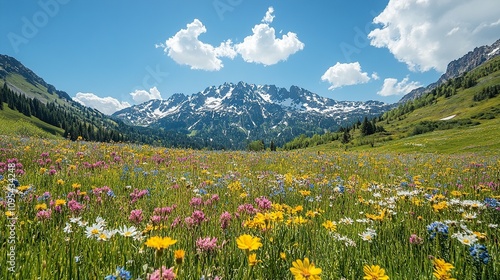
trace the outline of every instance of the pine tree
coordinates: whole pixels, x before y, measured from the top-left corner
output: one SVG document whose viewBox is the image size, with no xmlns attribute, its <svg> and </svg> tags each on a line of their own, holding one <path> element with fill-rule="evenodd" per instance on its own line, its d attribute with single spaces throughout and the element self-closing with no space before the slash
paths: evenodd
<svg viewBox="0 0 500 280">
<path fill-rule="evenodd" d="M 276 147 L 273 140 L 271 140 L 270 145 L 270 150 L 272 151 L 276 151 Z"/>
</svg>

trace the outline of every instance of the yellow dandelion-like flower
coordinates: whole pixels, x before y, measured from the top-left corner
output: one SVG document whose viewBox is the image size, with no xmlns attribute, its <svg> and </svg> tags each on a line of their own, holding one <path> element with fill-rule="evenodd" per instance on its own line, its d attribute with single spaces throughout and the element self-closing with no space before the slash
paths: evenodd
<svg viewBox="0 0 500 280">
<path fill-rule="evenodd" d="M 176 264 L 180 265 L 181 264 L 182 264 L 185 257 L 185 251 L 181 249 L 177 250 L 174 251 L 174 256 Z"/>
<path fill-rule="evenodd" d="M 44 203 L 39 204 L 35 205 L 35 210 L 39 211 L 40 210 L 45 210 L 47 209 L 47 205 Z"/>
<path fill-rule="evenodd" d="M 329 220 L 325 221 L 322 225 L 323 227 L 329 231 L 333 232 L 336 231 L 337 228 L 337 224 L 336 223 Z"/>
<path fill-rule="evenodd" d="M 443 259 L 436 258 L 433 260 L 434 268 L 438 270 L 442 270 L 447 272 L 454 268 L 454 266 L 450 263 L 448 263 Z"/>
<path fill-rule="evenodd" d="M 248 256 L 249 266 L 251 266 L 251 267 L 256 265 L 258 263 L 262 261 L 257 259 L 257 255 L 254 253 L 253 253 Z"/>
<path fill-rule="evenodd" d="M 178 241 L 173 239 L 169 238 L 171 237 L 166 237 L 152 236 L 154 237 L 150 237 L 145 243 L 145 245 L 149 247 L 154 248 L 157 250 L 161 250 L 165 249 L 174 244 Z"/>
<path fill-rule="evenodd" d="M 256 250 L 262 247 L 262 243 L 260 241 L 261 239 L 257 237 L 254 237 L 250 235 L 246 234 L 239 236 L 236 241 L 239 249 L 250 251 Z"/>
<path fill-rule="evenodd" d="M 299 190 L 299 193 L 303 196 L 309 196 L 311 193 L 311 191 L 307 190 Z"/>
<path fill-rule="evenodd" d="M 66 203 L 67 202 L 63 199 L 57 199 L 55 202 L 55 206 L 64 206 Z"/>
<path fill-rule="evenodd" d="M 303 261 L 299 259 L 298 259 L 292 263 L 292 268 L 291 266 L 290 270 L 293 275 L 295 280 L 321 280 L 320 275 L 322 271 L 321 268 L 317 268 L 314 264 L 310 262 L 308 258 L 304 258 L 304 260 Z"/>
<path fill-rule="evenodd" d="M 31 187 L 28 185 L 25 185 L 17 187 L 17 190 L 21 192 L 23 192 L 29 189 Z"/>
<path fill-rule="evenodd" d="M 388 280 L 389 278 L 390 277 L 385 274 L 385 270 L 379 266 L 377 265 L 366 265 L 363 267 L 363 271 L 365 275 L 363 278 L 365 280 Z"/>
</svg>

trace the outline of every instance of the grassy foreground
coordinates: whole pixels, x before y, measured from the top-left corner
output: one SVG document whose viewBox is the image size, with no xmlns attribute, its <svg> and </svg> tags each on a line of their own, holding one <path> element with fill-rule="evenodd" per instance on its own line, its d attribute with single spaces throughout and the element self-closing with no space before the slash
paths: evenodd
<svg viewBox="0 0 500 280">
<path fill-rule="evenodd" d="M 0 136 L 0 209 L 1 279 L 161 279 L 204 279 L 363 279 L 422 279 L 500 279 L 499 241 L 500 201 L 500 155 L 496 153 L 478 156 L 473 154 L 447 155 L 417 153 L 407 154 L 372 152 L 307 151 L 250 153 L 246 152 L 215 152 L 158 148 L 121 144 L 108 144 Z"/>
</svg>

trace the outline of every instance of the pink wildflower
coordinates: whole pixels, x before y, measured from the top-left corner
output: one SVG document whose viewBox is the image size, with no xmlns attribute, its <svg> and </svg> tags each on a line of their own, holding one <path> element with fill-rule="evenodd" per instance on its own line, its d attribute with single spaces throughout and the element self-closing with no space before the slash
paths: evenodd
<svg viewBox="0 0 500 280">
<path fill-rule="evenodd" d="M 129 218 L 130 221 L 135 223 L 138 224 L 143 220 L 142 214 L 142 210 L 138 209 L 136 209 L 131 211 Z"/>
<path fill-rule="evenodd" d="M 175 279 L 176 275 L 174 272 L 174 267 L 172 267 L 168 269 L 164 266 L 161 267 L 161 268 L 155 271 L 151 274 L 149 275 L 148 279 L 151 280 L 171 280 Z"/>
</svg>

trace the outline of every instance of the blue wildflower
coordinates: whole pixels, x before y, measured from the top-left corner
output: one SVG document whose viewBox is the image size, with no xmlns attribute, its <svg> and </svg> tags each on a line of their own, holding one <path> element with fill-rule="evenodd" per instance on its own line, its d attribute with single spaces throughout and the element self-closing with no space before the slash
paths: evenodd
<svg viewBox="0 0 500 280">
<path fill-rule="evenodd" d="M 199 194 L 202 195 L 206 195 L 208 192 L 204 189 L 199 189 Z"/>
<path fill-rule="evenodd" d="M 487 264 L 488 263 L 490 259 L 490 255 L 488 253 L 487 249 L 484 245 L 475 243 L 477 244 L 470 245 L 469 249 L 470 255 L 474 261 L 474 262 L 479 263 Z"/>
<path fill-rule="evenodd" d="M 117 272 L 119 277 L 122 279 L 130 280 L 132 277 L 130 272 L 124 269 L 124 267 L 117 267 Z"/>
<path fill-rule="evenodd" d="M 117 197 L 116 196 L 112 190 L 109 190 L 107 193 L 108 196 L 113 198 Z"/>
<path fill-rule="evenodd" d="M 337 187 L 336 191 L 340 193 L 344 193 L 345 191 L 345 187 L 342 185 L 337 185 Z"/>
<path fill-rule="evenodd" d="M 446 237 L 448 236 L 448 226 L 445 224 L 441 222 L 436 221 L 427 226 L 428 233 L 429 232 L 431 235 L 431 239 L 435 238 L 437 233 L 439 233 L 441 236 Z"/>
<path fill-rule="evenodd" d="M 485 203 L 487 207 L 491 207 L 493 208 L 500 207 L 500 203 L 496 199 L 492 198 L 486 198 L 484 199 L 484 203 Z"/>
<path fill-rule="evenodd" d="M 108 280 L 128 280 L 132 279 L 131 273 L 128 271 L 123 268 L 125 267 L 119 267 L 119 265 L 116 269 L 116 272 L 113 274 L 108 275 L 103 279 Z"/>
</svg>

